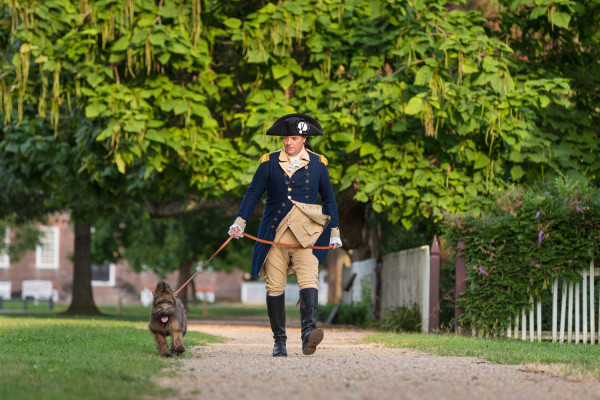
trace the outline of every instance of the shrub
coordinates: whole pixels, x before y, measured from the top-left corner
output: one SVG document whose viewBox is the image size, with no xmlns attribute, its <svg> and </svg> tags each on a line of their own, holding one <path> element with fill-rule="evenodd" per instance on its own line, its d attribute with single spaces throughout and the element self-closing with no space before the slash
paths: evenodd
<svg viewBox="0 0 600 400">
<path fill-rule="evenodd" d="M 379 325 L 380 328 L 387 331 L 398 332 L 418 332 L 421 328 L 421 316 L 419 308 L 415 303 L 412 308 L 404 307 L 398 307 L 388 312 L 385 319 Z"/>
<path fill-rule="evenodd" d="M 598 191 L 584 184 L 574 183 L 560 176 L 553 184 L 545 184 L 529 190 L 515 189 L 507 191 L 487 215 L 446 215 L 445 223 L 447 229 L 446 238 L 455 245 L 461 237 L 467 246 L 461 252 L 466 257 L 467 279 L 467 289 L 459 304 L 465 311 L 460 321 L 484 334 L 495 333 L 507 326 L 509 317 L 530 308 L 532 298 L 540 299 L 558 276 L 568 282 L 579 282 L 581 278 L 580 271 L 589 266 L 590 259 L 598 254 L 598 246 L 600 242 L 600 197 Z"/>
</svg>

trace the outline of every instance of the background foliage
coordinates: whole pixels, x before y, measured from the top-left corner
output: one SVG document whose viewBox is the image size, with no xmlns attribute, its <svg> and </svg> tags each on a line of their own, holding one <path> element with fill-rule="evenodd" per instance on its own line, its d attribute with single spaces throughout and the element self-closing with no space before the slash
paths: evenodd
<svg viewBox="0 0 600 400">
<path fill-rule="evenodd" d="M 509 317 L 514 317 L 524 309 L 531 309 L 532 299 L 541 300 L 558 276 L 568 282 L 581 282 L 581 270 L 589 268 L 591 258 L 597 257 L 600 243 L 600 194 L 597 189 L 559 177 L 553 184 L 544 184 L 527 191 L 516 189 L 507 191 L 488 214 L 476 216 L 456 215 L 447 217 L 448 239 L 455 244 L 461 237 L 467 246 L 461 250 L 466 259 L 467 287 L 464 298 L 458 302 L 465 311 L 461 318 L 462 322 L 474 327 L 483 333 L 497 332 L 507 326 Z"/>
<path fill-rule="evenodd" d="M 0 0 L 0 121 L 0 175 L 7 177 L 6 185 L 25 185 L 27 189 L 41 191 L 52 206 L 73 211 L 74 218 L 98 221 L 142 204 L 186 201 L 177 214 L 195 212 L 212 201 L 243 194 L 256 167 L 257 157 L 282 145 L 263 133 L 280 115 L 292 112 L 312 113 L 324 126 L 326 135 L 313 143 L 316 150 L 326 155 L 341 209 L 358 202 L 393 224 L 399 223 L 406 229 L 419 222 L 424 233 L 443 213 L 486 210 L 493 195 L 511 183 L 527 185 L 563 171 L 569 177 L 598 183 L 598 101 L 600 1 L 545 0 L 469 1 L 297 0 L 293 1 L 239 0 L 159 0 Z M 348 236 L 354 226 L 349 218 L 341 218 L 349 224 L 341 233 Z"/>
</svg>

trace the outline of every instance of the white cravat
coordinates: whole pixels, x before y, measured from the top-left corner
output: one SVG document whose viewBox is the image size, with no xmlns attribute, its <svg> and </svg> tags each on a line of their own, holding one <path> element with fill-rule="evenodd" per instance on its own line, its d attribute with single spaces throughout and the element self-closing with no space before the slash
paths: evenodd
<svg viewBox="0 0 600 400">
<path fill-rule="evenodd" d="M 301 166 L 300 162 L 300 158 L 303 151 L 304 151 L 304 147 L 301 152 L 297 155 L 293 157 L 292 157 L 288 155 L 289 159 L 290 159 L 290 163 L 287 168 L 288 171 L 292 172 Z"/>
</svg>

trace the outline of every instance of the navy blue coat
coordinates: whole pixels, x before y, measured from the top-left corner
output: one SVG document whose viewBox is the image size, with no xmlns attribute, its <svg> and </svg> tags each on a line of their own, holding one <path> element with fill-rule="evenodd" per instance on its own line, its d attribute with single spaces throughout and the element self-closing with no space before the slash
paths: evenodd
<svg viewBox="0 0 600 400">
<path fill-rule="evenodd" d="M 266 240 L 273 241 L 278 226 L 281 221 L 293 207 L 291 200 L 311 204 L 318 204 L 319 196 L 321 201 L 323 214 L 331 216 L 330 222 L 314 245 L 319 246 L 329 246 L 331 228 L 339 228 L 337 206 L 325 160 L 315 153 L 308 151 L 310 160 L 306 166 L 299 169 L 290 178 L 280 166 L 280 151 L 276 151 L 268 155 L 268 160 L 261 163 L 257 170 L 241 204 L 237 217 L 248 221 L 255 208 L 266 190 L 267 194 L 264 214 L 260 224 L 257 237 Z M 257 241 L 254 248 L 251 269 L 251 276 L 257 277 L 263 265 L 271 246 Z M 314 249 L 313 253 L 322 264 L 328 251 Z"/>
</svg>

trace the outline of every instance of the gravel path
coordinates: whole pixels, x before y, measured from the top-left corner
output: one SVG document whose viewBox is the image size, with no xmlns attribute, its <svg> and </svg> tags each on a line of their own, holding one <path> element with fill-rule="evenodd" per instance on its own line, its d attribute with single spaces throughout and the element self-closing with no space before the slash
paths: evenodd
<svg viewBox="0 0 600 400">
<path fill-rule="evenodd" d="M 362 399 L 492 399 L 600 399 L 600 382 L 595 380 L 580 380 L 539 372 L 526 371 L 523 366 L 498 365 L 476 358 L 432 356 L 410 349 L 392 349 L 357 342 L 369 331 L 342 329 L 325 329 L 325 337 L 314 356 L 303 356 L 301 349 L 299 328 L 288 328 L 288 358 L 271 357 L 272 343 L 270 328 L 261 326 L 205 325 L 189 325 L 188 330 L 199 331 L 227 338 L 226 342 L 189 348 L 174 374 L 167 374 L 160 381 L 161 386 L 180 390 L 178 399 L 265 399 L 289 400 Z"/>
</svg>

